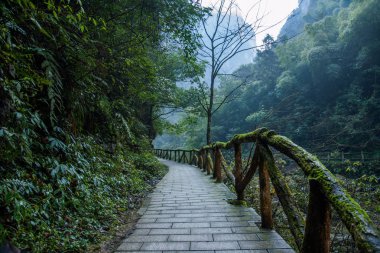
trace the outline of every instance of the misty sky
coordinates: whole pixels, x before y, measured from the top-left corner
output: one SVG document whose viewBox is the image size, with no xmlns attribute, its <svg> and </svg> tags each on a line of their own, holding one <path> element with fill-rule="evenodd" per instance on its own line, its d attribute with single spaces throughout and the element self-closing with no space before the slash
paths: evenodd
<svg viewBox="0 0 380 253">
<path fill-rule="evenodd" d="M 282 26 L 285 22 L 288 15 L 296 8 L 298 4 L 298 0 L 261 0 L 260 9 L 257 8 L 258 5 L 250 11 L 250 14 L 248 18 L 248 22 L 252 22 L 256 19 L 256 15 L 259 11 L 259 16 L 263 17 L 261 24 L 262 27 L 258 31 L 262 31 L 257 34 L 256 42 L 257 40 L 257 45 L 261 45 L 264 37 L 268 33 L 275 38 L 278 34 Z M 251 8 L 258 1 L 250 0 L 235 0 L 241 11 L 241 15 L 244 17 Z M 218 0 L 203 0 L 203 6 L 209 6 L 211 2 L 212 4 Z"/>
</svg>

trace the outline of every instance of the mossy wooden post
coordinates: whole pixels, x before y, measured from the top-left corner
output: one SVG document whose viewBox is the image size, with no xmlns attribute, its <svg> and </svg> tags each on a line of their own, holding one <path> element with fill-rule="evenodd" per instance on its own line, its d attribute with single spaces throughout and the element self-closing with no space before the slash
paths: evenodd
<svg viewBox="0 0 380 253">
<path fill-rule="evenodd" d="M 203 164 L 204 162 L 203 166 L 204 170 L 203 171 L 207 173 L 208 167 L 208 159 L 207 154 L 208 156 L 208 152 L 209 151 L 205 150 L 203 156 Z"/>
<path fill-rule="evenodd" d="M 215 178 L 217 183 L 221 183 L 222 181 L 222 156 L 220 148 L 216 147 L 214 152 L 215 152 L 214 169 L 214 178 Z"/>
<path fill-rule="evenodd" d="M 237 200 L 239 201 L 243 201 L 244 199 L 244 190 L 242 190 L 239 186 L 242 180 L 243 175 L 242 174 L 242 149 L 241 144 L 234 144 L 234 148 L 235 164 L 234 174 L 235 180 L 235 185 L 234 183 L 236 193 L 237 195 Z"/>
<path fill-rule="evenodd" d="M 199 154 L 199 159 L 198 163 L 199 161 L 199 166 L 198 166 L 202 171 L 203 169 L 203 163 L 204 165 L 203 160 L 203 150 L 201 150 Z"/>
<path fill-rule="evenodd" d="M 210 150 L 207 155 L 207 175 L 210 175 L 212 170 L 213 170 L 213 163 L 212 158 L 210 152 L 211 154 Z"/>
<path fill-rule="evenodd" d="M 307 177 L 315 179 L 319 184 L 326 197 L 334 208 L 354 239 L 356 245 L 361 252 L 380 252 L 380 234 L 366 212 L 361 207 L 355 200 L 350 197 L 346 190 L 340 186 L 335 176 L 314 156 L 287 138 L 276 134 L 273 132 L 267 131 L 259 136 L 267 143 L 292 159 L 301 167 Z"/>
<path fill-rule="evenodd" d="M 216 147 L 212 149 L 213 154 L 214 158 L 213 163 L 213 169 L 214 167 L 212 178 L 215 179 L 216 179 L 216 170 L 215 166 L 216 158 Z"/>
<path fill-rule="evenodd" d="M 202 156 L 203 166 L 202 164 L 203 168 L 202 166 L 204 172 L 207 172 L 207 150 L 203 150 Z"/>
<path fill-rule="evenodd" d="M 188 152 L 186 151 L 184 151 L 183 159 L 183 163 L 188 163 L 188 159 L 187 156 Z"/>
<path fill-rule="evenodd" d="M 203 157 L 202 152 L 204 151 L 200 151 L 198 155 L 198 159 L 199 157 L 198 162 L 198 167 L 201 169 L 203 169 Z"/>
<path fill-rule="evenodd" d="M 330 239 L 331 217 L 331 207 L 327 199 L 321 190 L 319 183 L 315 180 L 311 179 L 309 182 L 310 189 L 309 196 L 308 212 L 307 217 L 305 231 L 305 235 L 302 247 L 302 252 L 307 253 L 328 253 L 330 248 Z"/>
<path fill-rule="evenodd" d="M 199 166 L 199 157 L 194 151 L 193 160 L 192 159 L 193 163 L 195 166 Z"/>
<path fill-rule="evenodd" d="M 260 196 L 260 200 L 261 222 L 261 227 L 264 228 L 271 229 L 273 228 L 272 207 L 271 203 L 270 182 L 269 177 L 268 166 L 267 162 L 264 158 L 264 156 L 260 156 L 259 165 L 259 178 Z"/>
<path fill-rule="evenodd" d="M 288 186 L 286 183 L 285 178 L 281 172 L 277 167 L 274 160 L 272 153 L 267 145 L 259 143 L 259 150 L 260 156 L 264 157 L 259 159 L 265 159 L 267 162 L 269 174 L 272 184 L 274 187 L 279 200 L 286 216 L 289 224 L 290 230 L 295 240 L 298 249 L 301 250 L 304 236 L 303 235 L 303 229 L 305 225 L 304 219 L 296 204 L 296 203 Z"/>
</svg>

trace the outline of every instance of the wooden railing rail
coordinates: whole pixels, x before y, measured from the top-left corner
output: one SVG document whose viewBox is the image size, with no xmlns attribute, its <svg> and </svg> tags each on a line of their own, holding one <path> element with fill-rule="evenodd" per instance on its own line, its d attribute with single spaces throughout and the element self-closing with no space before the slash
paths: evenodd
<svg viewBox="0 0 380 253">
<path fill-rule="evenodd" d="M 195 150 L 188 150 L 178 149 L 174 150 L 160 149 L 155 149 L 154 152 L 156 156 L 166 159 L 175 161 L 181 163 L 185 163 L 195 165 L 197 165 L 197 162 L 196 162 L 198 150 L 194 149 Z"/>
<path fill-rule="evenodd" d="M 261 128 L 249 133 L 235 135 L 229 142 L 218 142 L 205 146 L 198 150 L 171 150 L 155 149 L 154 151 L 157 156 L 162 158 L 195 165 L 204 170 L 208 174 L 212 173 L 217 182 L 222 182 L 222 169 L 224 169 L 227 177 L 233 181 L 238 200 L 244 200 L 244 191 L 258 169 L 259 176 L 261 223 L 262 228 L 272 228 L 273 224 L 271 204 L 270 181 L 274 188 L 288 221 L 291 233 L 300 252 L 329 252 L 330 244 L 331 208 L 334 208 L 350 233 L 356 245 L 360 252 L 380 252 L 380 234 L 366 212 L 340 185 L 334 175 L 314 156 L 287 138 L 265 128 Z M 307 177 L 309 182 L 309 200 L 306 221 L 298 209 L 291 192 L 284 179 L 282 172 L 276 166 L 270 146 L 295 161 Z M 255 149 L 253 154 L 249 160 L 249 168 L 243 171 L 242 160 L 242 143 L 254 143 Z M 228 169 L 222 153 L 222 149 L 233 149 L 235 162 L 232 174 Z"/>
</svg>

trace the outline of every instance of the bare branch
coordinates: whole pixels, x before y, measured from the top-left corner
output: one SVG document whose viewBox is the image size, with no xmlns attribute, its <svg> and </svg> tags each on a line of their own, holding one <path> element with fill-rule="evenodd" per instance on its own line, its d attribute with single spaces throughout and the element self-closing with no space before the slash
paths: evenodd
<svg viewBox="0 0 380 253">
<path fill-rule="evenodd" d="M 233 89 L 224 97 L 215 110 L 213 110 L 212 114 L 213 114 L 220 109 L 221 106 L 226 103 L 227 99 L 233 95 L 239 88 L 247 84 L 248 80 L 248 78 L 252 76 L 253 74 L 250 75 L 245 77 L 245 79 L 242 83 L 238 85 Z"/>
<path fill-rule="evenodd" d="M 171 110 L 170 111 L 161 113 L 152 118 L 152 121 L 154 121 L 160 118 L 160 117 L 174 113 L 174 112 L 183 111 L 183 110 L 179 108 L 175 108 Z"/>
</svg>

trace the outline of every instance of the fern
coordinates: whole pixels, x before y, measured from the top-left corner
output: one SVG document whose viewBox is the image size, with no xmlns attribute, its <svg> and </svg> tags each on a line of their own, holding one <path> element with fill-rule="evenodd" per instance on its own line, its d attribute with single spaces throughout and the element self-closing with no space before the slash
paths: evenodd
<svg viewBox="0 0 380 253">
<path fill-rule="evenodd" d="M 32 51 L 45 58 L 43 62 L 42 62 L 41 66 L 45 73 L 46 78 L 50 81 L 50 85 L 48 87 L 48 103 L 50 107 L 50 121 L 53 127 L 57 122 L 56 111 L 61 112 L 63 108 L 62 93 L 63 86 L 62 82 L 62 78 L 59 72 L 59 66 L 52 53 L 52 52 L 42 48 L 33 48 Z"/>
</svg>

